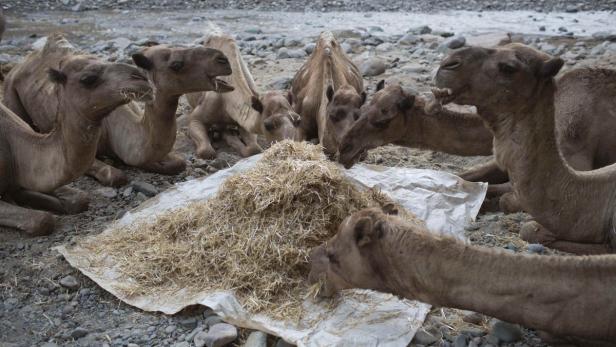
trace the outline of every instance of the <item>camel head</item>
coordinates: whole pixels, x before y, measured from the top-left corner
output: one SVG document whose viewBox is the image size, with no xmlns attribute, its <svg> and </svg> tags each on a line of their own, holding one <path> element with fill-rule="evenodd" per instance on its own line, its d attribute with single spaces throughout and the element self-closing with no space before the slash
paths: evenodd
<svg viewBox="0 0 616 347">
<path fill-rule="evenodd" d="M 366 99 L 366 92 L 358 93 L 353 87 L 346 86 L 335 91 L 331 85 L 325 90 L 328 101 L 326 112 L 326 121 L 325 130 L 323 136 L 323 145 L 328 153 L 336 153 L 341 140 L 343 136 L 359 118 L 360 114 L 360 109 Z"/>
<path fill-rule="evenodd" d="M 324 244 L 312 250 L 310 257 L 311 269 L 308 280 L 312 283 L 321 282 L 320 295 L 325 296 L 331 296 L 340 290 L 353 288 L 372 289 L 385 292 L 383 277 L 374 267 L 372 258 L 379 257 L 379 244 L 385 236 L 397 223 L 401 223 L 395 215 L 398 211 L 392 205 L 388 205 L 382 209 L 375 208 L 365 209 L 355 213 L 345 219 L 340 226 L 337 234 Z"/>
<path fill-rule="evenodd" d="M 263 127 L 263 132 L 269 142 L 281 141 L 287 139 L 294 139 L 296 134 L 296 129 L 300 123 L 300 117 L 293 109 L 288 99 L 279 92 L 272 91 L 265 93 L 262 97 L 252 96 L 252 108 L 258 112 L 261 116 Z"/>
<path fill-rule="evenodd" d="M 491 49 L 475 47 L 470 47 L 456 51 L 447 57 L 441 64 L 435 78 L 438 88 L 447 88 L 447 92 L 441 95 L 442 103 L 452 102 L 477 106 L 480 115 L 484 117 L 493 115 L 518 113 L 530 104 L 534 98 L 538 96 L 543 86 L 553 82 L 553 78 L 559 71 L 563 64 L 563 59 L 555 58 L 522 44 L 510 44 L 497 48 Z"/>
<path fill-rule="evenodd" d="M 61 60 L 58 68 L 50 68 L 48 72 L 50 80 L 54 82 L 59 93 L 59 98 L 67 109 L 72 109 L 77 113 L 89 117 L 93 122 L 101 119 L 114 109 L 133 100 L 140 101 L 150 101 L 153 95 L 152 89 L 145 75 L 137 68 L 127 64 L 104 62 L 94 57 L 82 55 L 73 55 Z"/>
<path fill-rule="evenodd" d="M 408 111 L 414 106 L 415 96 L 402 88 L 399 84 L 384 86 L 384 81 L 380 81 L 377 85 L 377 90 L 370 102 L 361 109 L 361 116 L 344 135 L 340 143 L 338 161 L 348 169 L 354 165 L 367 150 L 403 139 L 406 134 L 404 125 L 408 120 Z"/>
<path fill-rule="evenodd" d="M 209 91 L 215 91 L 221 93 L 229 92 L 235 90 L 232 86 L 217 77 L 230 75 L 232 71 L 229 61 L 225 55 L 218 50 L 201 46 L 188 48 L 180 47 L 171 47 L 164 45 L 158 45 L 145 48 L 140 52 L 131 56 L 135 64 L 146 71 L 150 79 L 159 91 L 169 95 L 179 95 L 196 92 Z"/>
</svg>

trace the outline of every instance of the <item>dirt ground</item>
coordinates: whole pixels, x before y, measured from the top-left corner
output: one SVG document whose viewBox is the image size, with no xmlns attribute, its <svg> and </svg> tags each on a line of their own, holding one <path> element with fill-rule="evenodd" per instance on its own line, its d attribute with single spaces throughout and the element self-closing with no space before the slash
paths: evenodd
<svg viewBox="0 0 616 347">
<path fill-rule="evenodd" d="M 55 346 L 192 346 L 191 334 L 205 325 L 205 319 L 210 313 L 203 308 L 194 308 L 175 316 L 143 312 L 122 303 L 72 268 L 52 248 L 60 244 L 73 242 L 76 238 L 98 233 L 128 210 L 139 205 L 148 197 L 127 185 L 111 193 L 91 178 L 83 177 L 70 185 L 92 193 L 89 211 L 76 215 L 58 217 L 57 231 L 49 237 L 30 238 L 10 230 L 0 232 L 0 300 L 0 346 Z M 389 65 L 385 73 L 364 79 L 370 95 L 379 79 L 394 78 L 421 92 L 429 91 L 431 75 L 442 55 L 437 48 L 443 41 L 439 37 L 432 46 L 425 42 L 421 46 L 427 53 L 396 45 L 377 54 Z M 370 151 L 366 162 L 382 165 L 432 169 L 456 173 L 489 159 L 485 157 L 460 157 L 432 151 L 405 148 L 389 145 Z M 180 127 L 177 148 L 186 158 L 189 164 L 185 172 L 176 176 L 165 176 L 148 173 L 127 167 L 116 161 L 109 160 L 113 165 L 126 171 L 132 182 L 145 182 L 154 186 L 159 193 L 176 183 L 208 175 L 217 170 L 233 164 L 241 158 L 227 148 L 222 147 L 216 161 L 195 160 L 192 147 L 185 135 L 186 128 Z M 520 225 L 530 217 L 522 213 L 508 215 L 486 210 L 481 213 L 477 221 L 467 227 L 466 235 L 472 243 L 488 247 L 508 249 L 512 252 L 529 252 L 528 245 L 516 235 Z M 423 328 L 438 337 L 437 345 L 449 346 L 462 332 L 474 331 L 479 339 L 476 345 L 490 346 L 482 336 L 490 331 L 490 319 L 484 316 L 478 324 L 464 323 L 461 318 L 469 313 L 448 309 L 434 308 Z M 527 34 L 524 39 L 547 46 L 564 47 L 562 54 L 577 54 L 574 66 L 614 66 L 615 54 L 592 54 L 591 49 L 603 43 L 604 39 L 554 36 L 538 37 Z M 258 53 L 246 57 L 260 90 L 268 89 L 283 77 L 290 78 L 306 58 L 276 59 L 275 48 L 266 48 L 262 58 Z M 14 56 L 23 56 L 30 50 L 30 46 L 38 37 L 27 37 L 29 30 L 25 22 L 31 19 L 12 17 L 20 26 L 8 32 L 0 52 Z M 84 30 L 83 32 L 71 32 L 71 38 L 84 49 L 99 38 L 92 38 L 93 32 Z M 546 345 L 531 331 L 524 328 L 524 340 L 510 346 L 542 346 Z M 60 285 L 60 280 L 70 275 L 78 280 L 78 288 L 68 289 Z M 363 58 L 367 50 L 360 47 L 349 54 L 356 59 Z M 188 112 L 188 107 L 184 102 L 178 111 L 178 117 Z M 34 25 L 31 31 L 40 36 L 40 27 Z M 57 29 L 60 24 L 46 26 L 45 30 Z M 105 32 L 106 37 L 123 35 Z M 103 56 L 110 56 L 108 52 L 94 52 Z M 544 249 L 543 254 L 554 254 L 551 250 Z M 56 18 L 60 21 L 64 15 L 60 13 Z M 306 37 L 306 43 L 314 37 Z"/>
</svg>

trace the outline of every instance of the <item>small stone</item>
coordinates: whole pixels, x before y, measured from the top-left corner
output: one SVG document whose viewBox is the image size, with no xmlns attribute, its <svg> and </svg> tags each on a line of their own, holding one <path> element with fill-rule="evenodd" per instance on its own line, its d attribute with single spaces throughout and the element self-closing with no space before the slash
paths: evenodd
<svg viewBox="0 0 616 347">
<path fill-rule="evenodd" d="M 77 327 L 70 334 L 72 338 L 77 339 L 81 338 L 87 335 L 88 335 L 89 331 L 81 327 Z"/>
<path fill-rule="evenodd" d="M 398 43 L 399 45 L 408 46 L 416 44 L 421 41 L 420 38 L 413 34 L 407 34 L 398 40 Z"/>
<path fill-rule="evenodd" d="M 460 331 L 463 334 L 470 337 L 477 337 L 482 336 L 486 334 L 486 332 L 479 328 L 467 327 L 469 328 L 465 328 Z"/>
<path fill-rule="evenodd" d="M 59 346 L 55 343 L 52 342 L 48 342 L 43 344 L 42 343 L 41 347 L 57 347 Z"/>
<path fill-rule="evenodd" d="M 292 344 L 285 341 L 285 340 L 281 338 L 279 339 L 278 339 L 276 344 L 275 347 L 294 347 L 296 346 Z"/>
<path fill-rule="evenodd" d="M 479 314 L 480 313 L 471 312 L 463 317 L 462 320 L 465 322 L 472 324 L 479 325 L 482 323 L 483 319 L 483 315 Z"/>
<path fill-rule="evenodd" d="M 463 335 L 459 335 L 454 339 L 453 344 L 454 347 L 467 347 L 468 340 L 467 336 Z"/>
<path fill-rule="evenodd" d="M 492 327 L 491 331 L 491 335 L 493 335 L 498 338 L 499 341 L 508 343 L 520 341 L 523 336 L 522 331 L 518 325 L 516 325 L 501 321 L 497 321 Z"/>
<path fill-rule="evenodd" d="M 531 253 L 536 254 L 540 254 L 544 253 L 545 249 L 545 248 L 543 245 L 539 244 L 529 244 L 527 247 L 528 252 Z"/>
<path fill-rule="evenodd" d="M 558 31 L 563 32 L 568 32 L 567 28 L 565 27 L 560 27 L 559 26 Z"/>
<path fill-rule="evenodd" d="M 282 77 L 278 77 L 270 82 L 268 85 L 269 88 L 276 90 L 285 90 L 289 88 L 291 84 L 292 80 L 292 77 L 284 76 Z"/>
<path fill-rule="evenodd" d="M 165 331 L 166 334 L 171 334 L 178 328 L 174 325 L 170 325 L 166 327 L 164 331 Z"/>
<path fill-rule="evenodd" d="M 194 329 L 197 325 L 197 319 L 193 317 L 189 317 L 191 318 L 184 319 L 180 321 L 180 325 L 185 328 L 188 329 Z"/>
<path fill-rule="evenodd" d="M 149 183 L 141 181 L 133 181 L 131 184 L 135 191 L 142 193 L 148 197 L 152 197 L 159 193 L 156 187 Z"/>
<path fill-rule="evenodd" d="M 429 26 L 425 25 L 417 27 L 407 30 L 408 33 L 423 35 L 432 33 L 432 29 Z"/>
<path fill-rule="evenodd" d="M 203 331 L 201 331 L 194 336 L 193 342 L 195 345 L 195 347 L 204 347 L 206 343 L 207 335 L 208 335 L 207 332 Z"/>
<path fill-rule="evenodd" d="M 189 342 L 183 341 L 181 342 L 179 342 L 172 345 L 172 347 L 191 347 Z"/>
<path fill-rule="evenodd" d="M 255 34 L 261 34 L 264 32 L 259 28 L 249 28 L 245 30 L 246 33 Z"/>
<path fill-rule="evenodd" d="M 438 341 L 436 337 L 422 329 L 421 329 L 419 330 L 418 330 L 413 339 L 413 343 L 424 345 L 430 345 Z"/>
<path fill-rule="evenodd" d="M 70 275 L 63 278 L 59 281 L 60 285 L 70 290 L 76 290 L 79 286 L 79 284 L 75 277 L 74 277 Z"/>
<path fill-rule="evenodd" d="M 123 190 L 122 195 L 125 198 L 127 198 L 131 196 L 133 192 L 133 188 L 134 187 L 130 186 Z"/>
<path fill-rule="evenodd" d="M 206 347 L 221 347 L 226 345 L 236 340 L 237 336 L 237 329 L 232 325 L 224 323 L 220 323 L 215 325 L 210 328 L 205 339 Z"/>
<path fill-rule="evenodd" d="M 539 31 L 543 32 L 546 31 L 546 27 L 544 26 L 540 26 L 539 29 Z"/>
<path fill-rule="evenodd" d="M 117 190 L 111 187 L 104 187 L 95 190 L 95 193 L 109 199 L 115 198 L 117 195 Z"/>
<path fill-rule="evenodd" d="M 568 5 L 565 10 L 568 13 L 575 13 L 579 11 L 579 10 L 578 6 L 574 5 Z"/>
<path fill-rule="evenodd" d="M 212 316 L 207 317 L 204 322 L 205 326 L 209 328 L 217 324 L 222 323 L 224 322 L 220 316 L 216 315 L 212 315 Z"/>
<path fill-rule="evenodd" d="M 305 45 L 303 49 L 308 54 L 312 54 L 316 46 L 316 44 L 314 43 L 309 43 Z"/>
<path fill-rule="evenodd" d="M 126 346 L 129 347 L 141 347 L 137 344 L 133 343 L 130 343 Z"/>
<path fill-rule="evenodd" d="M 267 347 L 267 334 L 263 332 L 259 331 L 255 331 L 250 334 L 247 339 L 243 347 Z"/>
<path fill-rule="evenodd" d="M 447 39 L 444 43 L 445 44 L 446 44 L 449 49 L 457 49 L 463 47 L 466 43 L 466 38 L 463 36 L 458 36 Z"/>
<path fill-rule="evenodd" d="M 377 76 L 383 74 L 387 69 L 387 64 L 383 60 L 376 58 L 369 58 L 361 63 L 359 67 L 360 71 L 362 75 L 368 77 L 373 76 Z"/>
</svg>

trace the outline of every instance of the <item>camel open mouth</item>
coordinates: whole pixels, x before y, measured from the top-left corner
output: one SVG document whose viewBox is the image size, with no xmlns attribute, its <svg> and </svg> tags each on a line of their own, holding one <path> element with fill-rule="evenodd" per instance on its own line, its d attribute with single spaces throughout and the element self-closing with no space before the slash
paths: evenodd
<svg viewBox="0 0 616 347">
<path fill-rule="evenodd" d="M 432 89 L 432 93 L 434 96 L 436 101 L 437 101 L 442 105 L 444 105 L 452 102 L 455 100 L 459 93 L 454 93 L 453 89 L 447 88 L 434 88 Z"/>
<path fill-rule="evenodd" d="M 218 78 L 214 77 L 213 79 L 212 77 L 212 82 L 214 85 L 214 91 L 218 93 L 223 93 L 230 92 L 234 90 L 234 87 L 232 86 L 228 83 Z"/>
<path fill-rule="evenodd" d="M 148 102 L 152 101 L 154 97 L 153 93 L 153 89 L 149 88 L 134 89 L 130 89 L 126 88 L 121 90 L 120 93 L 124 99 L 128 102 L 129 101 Z"/>
</svg>

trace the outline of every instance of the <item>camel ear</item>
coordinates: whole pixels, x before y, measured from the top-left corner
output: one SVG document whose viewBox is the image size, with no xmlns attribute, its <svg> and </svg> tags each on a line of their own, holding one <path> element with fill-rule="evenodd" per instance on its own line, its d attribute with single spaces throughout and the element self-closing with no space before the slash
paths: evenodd
<svg viewBox="0 0 616 347">
<path fill-rule="evenodd" d="M 294 96 L 291 90 L 289 90 L 287 94 L 287 99 L 290 105 L 291 105 L 292 107 L 293 103 Z"/>
<path fill-rule="evenodd" d="M 376 239 L 382 239 L 386 232 L 388 232 L 390 228 L 388 222 L 385 220 L 380 220 L 375 223 L 374 228 L 374 232 Z"/>
<path fill-rule="evenodd" d="M 383 212 L 389 215 L 398 215 L 399 211 L 396 205 L 392 203 L 386 203 L 382 208 Z"/>
<path fill-rule="evenodd" d="M 252 107 L 255 110 L 260 113 L 262 113 L 264 109 L 262 102 L 260 101 L 258 97 L 253 95 L 251 99 Z"/>
<path fill-rule="evenodd" d="M 329 102 L 331 102 L 333 100 L 334 92 L 333 87 L 330 85 L 329 85 L 326 92 L 327 97 Z"/>
<path fill-rule="evenodd" d="M 154 66 L 152 61 L 143 54 L 141 53 L 136 53 L 132 55 L 133 62 L 134 60 L 135 65 L 145 70 L 151 70 Z"/>
<path fill-rule="evenodd" d="M 49 67 L 48 71 L 48 75 L 50 80 L 54 83 L 61 84 L 65 84 L 67 80 L 67 75 L 60 71 Z"/>
<path fill-rule="evenodd" d="M 545 78 L 550 78 L 555 76 L 560 70 L 564 64 L 564 60 L 560 58 L 556 57 L 558 58 L 553 58 L 542 64 L 540 71 L 540 77 Z"/>
<path fill-rule="evenodd" d="M 355 225 L 354 232 L 355 239 L 358 247 L 362 247 L 369 244 L 375 240 L 374 236 L 374 232 L 372 220 L 368 217 L 364 217 L 357 221 Z"/>
<path fill-rule="evenodd" d="M 362 106 L 365 102 L 367 98 L 367 93 L 364 91 L 362 91 L 360 95 L 361 99 L 361 104 Z"/>
<path fill-rule="evenodd" d="M 383 80 L 385 79 L 381 80 L 377 83 L 376 87 L 376 91 L 380 91 L 381 90 L 385 87 L 385 80 Z"/>
<path fill-rule="evenodd" d="M 398 103 L 398 108 L 399 106 L 400 110 L 405 111 L 413 107 L 415 99 L 415 96 L 413 95 L 407 95 Z"/>
</svg>

